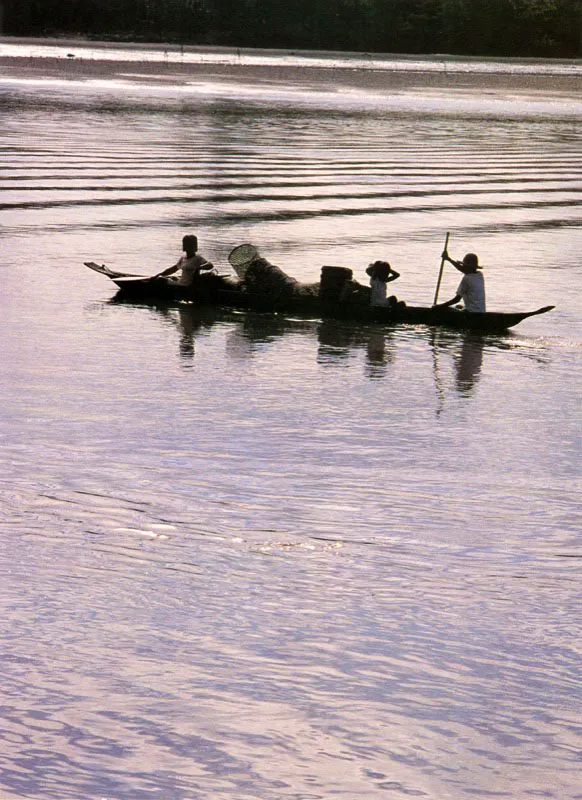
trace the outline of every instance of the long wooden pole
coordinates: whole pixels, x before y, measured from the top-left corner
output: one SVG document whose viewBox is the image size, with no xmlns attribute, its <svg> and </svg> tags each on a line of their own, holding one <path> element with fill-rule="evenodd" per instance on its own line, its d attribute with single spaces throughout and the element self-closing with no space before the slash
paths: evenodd
<svg viewBox="0 0 582 800">
<path fill-rule="evenodd" d="M 444 268 L 445 258 L 443 257 L 441 261 L 440 269 L 437 284 L 434 298 L 433 305 L 437 305 L 438 296 Z M 446 238 L 443 252 L 447 252 L 450 233 L 447 231 Z"/>
</svg>

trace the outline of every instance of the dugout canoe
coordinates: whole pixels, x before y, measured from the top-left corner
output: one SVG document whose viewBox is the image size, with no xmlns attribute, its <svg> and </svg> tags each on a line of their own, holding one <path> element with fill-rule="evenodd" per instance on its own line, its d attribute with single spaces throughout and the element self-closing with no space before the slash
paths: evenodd
<svg viewBox="0 0 582 800">
<path fill-rule="evenodd" d="M 499 333 L 514 327 L 527 318 L 545 313 L 556 307 L 551 305 L 526 312 L 468 312 L 452 308 L 400 305 L 395 308 L 375 308 L 361 300 L 362 293 L 357 291 L 342 300 L 332 293 L 321 292 L 325 270 L 340 270 L 345 268 L 335 267 L 322 268 L 322 283 L 300 286 L 299 291 L 275 297 L 248 289 L 242 281 L 212 273 L 201 274 L 194 286 L 187 287 L 157 276 L 150 277 L 118 272 L 94 262 L 85 262 L 85 266 L 111 280 L 117 287 L 116 302 L 143 302 L 169 305 L 187 302 L 202 306 L 210 306 L 323 318 L 349 320 L 360 323 L 400 324 L 436 326 L 486 333 Z M 358 289 L 368 290 L 356 284 Z"/>
</svg>

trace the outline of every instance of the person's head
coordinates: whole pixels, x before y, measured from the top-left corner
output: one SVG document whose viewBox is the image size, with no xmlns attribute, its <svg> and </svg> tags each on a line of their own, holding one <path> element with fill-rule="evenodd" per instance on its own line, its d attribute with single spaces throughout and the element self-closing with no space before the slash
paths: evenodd
<svg viewBox="0 0 582 800">
<path fill-rule="evenodd" d="M 461 266 L 461 271 L 467 274 L 474 273 L 479 269 L 479 265 L 478 256 L 473 253 L 467 253 L 464 257 Z"/>
<path fill-rule="evenodd" d="M 198 241 L 196 235 L 187 235 L 183 237 L 182 244 L 182 248 L 185 253 L 190 256 L 193 255 L 197 252 L 198 246 Z"/>
<path fill-rule="evenodd" d="M 389 275 L 391 270 L 390 264 L 387 262 L 381 261 L 377 261 L 372 264 L 366 269 L 366 273 L 372 278 L 376 278 L 382 281 L 387 281 Z"/>
</svg>

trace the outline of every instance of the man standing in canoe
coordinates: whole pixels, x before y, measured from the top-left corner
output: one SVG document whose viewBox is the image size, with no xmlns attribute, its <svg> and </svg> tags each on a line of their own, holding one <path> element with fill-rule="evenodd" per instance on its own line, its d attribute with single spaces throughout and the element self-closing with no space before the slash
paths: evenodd
<svg viewBox="0 0 582 800">
<path fill-rule="evenodd" d="M 456 295 L 449 301 L 440 304 L 436 307 L 447 307 L 463 301 L 464 310 L 468 312 L 485 312 L 486 308 L 484 279 L 482 272 L 478 272 L 480 268 L 477 255 L 473 253 L 466 254 L 462 261 L 456 261 L 450 257 L 446 249 L 442 255 L 443 260 L 449 261 L 457 269 L 463 273 L 463 277 L 457 289 Z"/>
<path fill-rule="evenodd" d="M 183 237 L 182 245 L 185 255 L 180 258 L 176 264 L 160 273 L 157 277 L 164 277 L 169 276 L 181 269 L 181 276 L 171 279 L 179 285 L 184 286 L 191 286 L 199 275 L 201 270 L 212 270 L 214 265 L 198 253 L 198 241 L 196 235 L 187 235 Z"/>
</svg>

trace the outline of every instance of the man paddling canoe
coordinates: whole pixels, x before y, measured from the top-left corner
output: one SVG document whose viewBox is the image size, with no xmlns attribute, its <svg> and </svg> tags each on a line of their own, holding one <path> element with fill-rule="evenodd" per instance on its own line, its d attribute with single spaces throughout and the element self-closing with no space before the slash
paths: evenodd
<svg viewBox="0 0 582 800">
<path fill-rule="evenodd" d="M 451 258 L 445 248 L 441 259 L 448 261 L 464 275 L 457 289 L 456 295 L 451 300 L 434 306 L 443 308 L 454 305 L 462 301 L 466 312 L 485 312 L 486 308 L 484 279 L 479 264 L 477 255 L 473 253 L 466 254 L 461 262 Z"/>
</svg>

